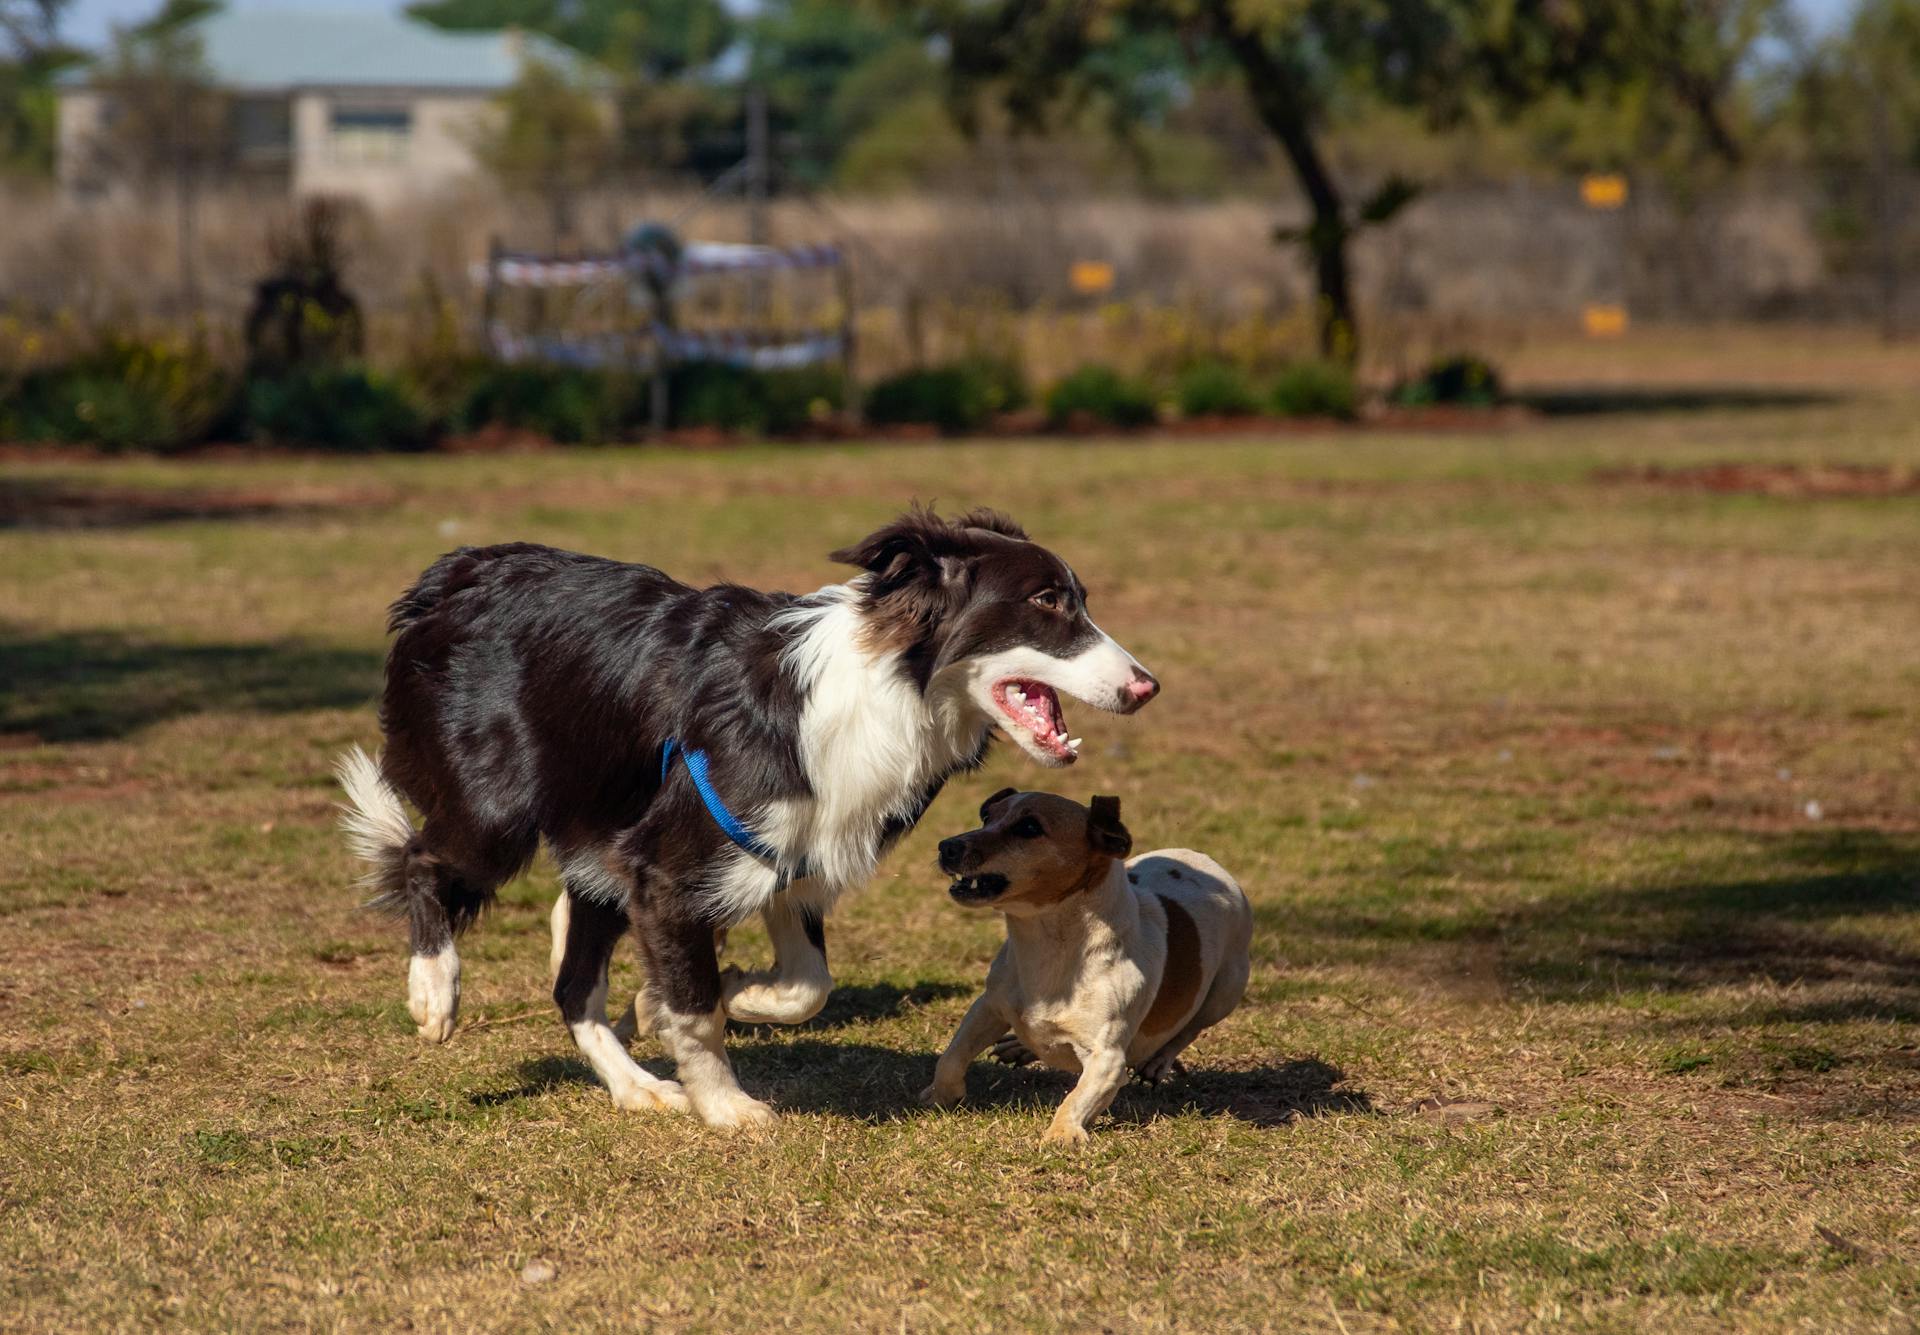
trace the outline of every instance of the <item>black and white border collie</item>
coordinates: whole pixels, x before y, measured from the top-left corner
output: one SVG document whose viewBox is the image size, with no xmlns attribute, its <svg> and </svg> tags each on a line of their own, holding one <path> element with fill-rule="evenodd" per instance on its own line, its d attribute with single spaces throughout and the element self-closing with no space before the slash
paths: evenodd
<svg viewBox="0 0 1920 1335">
<path fill-rule="evenodd" d="M 864 573 L 804 597 L 721 585 L 697 591 L 654 569 L 528 544 L 463 549 L 438 559 L 392 607 L 380 760 L 356 750 L 341 759 L 349 836 L 379 903 L 410 920 L 409 1006 L 423 1038 L 443 1042 L 454 1030 L 461 972 L 454 939 L 547 841 L 566 889 L 555 911 L 555 999 L 580 1049 L 623 1109 L 690 1109 L 715 1126 L 762 1125 L 774 1114 L 738 1087 L 722 1042 L 726 1018 L 799 1022 L 817 1012 L 830 986 L 820 920 L 841 893 L 867 882 L 884 850 L 918 820 L 950 775 L 978 765 L 996 726 L 1043 766 L 1072 765 L 1080 742 L 1068 736 L 1060 696 L 1128 714 L 1156 695 L 1159 683 L 1088 617 L 1085 591 L 1069 566 L 1005 517 L 981 509 L 950 521 L 918 509 L 832 556 Z M 639 1004 L 677 1067 L 678 1082 L 657 1078 L 635 1063 L 606 1017 L 607 962 L 621 932 L 636 934 L 647 979 Z M 765 916 L 778 956 L 773 973 L 721 972 L 716 938 L 757 911 Z M 751 834 L 736 840 L 721 825 L 726 815 Z M 401 797 L 422 813 L 416 831 Z"/>
</svg>

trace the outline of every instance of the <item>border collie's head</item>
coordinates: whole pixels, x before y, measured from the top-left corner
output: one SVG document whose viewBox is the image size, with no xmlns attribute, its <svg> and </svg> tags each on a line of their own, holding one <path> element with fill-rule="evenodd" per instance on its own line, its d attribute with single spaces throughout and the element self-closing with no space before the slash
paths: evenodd
<svg viewBox="0 0 1920 1335">
<path fill-rule="evenodd" d="M 1066 766 L 1077 758 L 1078 738 L 1069 738 L 1059 698 L 1064 694 L 1107 712 L 1132 713 L 1159 692 L 1158 681 L 1088 617 L 1085 590 L 1069 566 L 1004 516 L 983 508 L 946 521 L 927 509 L 915 509 L 860 542 L 832 554 L 832 559 L 860 567 L 868 573 L 857 582 L 870 648 L 899 654 L 904 669 L 924 693 L 937 685 L 954 688 L 1039 763 Z"/>
</svg>

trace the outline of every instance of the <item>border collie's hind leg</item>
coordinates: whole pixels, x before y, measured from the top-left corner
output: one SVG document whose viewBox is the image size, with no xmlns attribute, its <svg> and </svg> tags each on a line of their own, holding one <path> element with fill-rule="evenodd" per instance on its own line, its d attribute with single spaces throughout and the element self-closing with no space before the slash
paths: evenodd
<svg viewBox="0 0 1920 1335">
<path fill-rule="evenodd" d="M 565 955 L 570 919 L 571 893 L 564 886 L 556 898 L 550 914 L 550 956 L 549 983 L 557 982 Z M 612 1022 L 610 1028 L 623 1046 L 630 1045 L 639 1032 L 638 1016 L 639 1008 L 636 997 L 619 1019 Z M 603 1009 L 597 1017 L 605 1022 L 606 1017 Z"/>
<path fill-rule="evenodd" d="M 606 1020 L 605 1007 L 609 961 L 615 945 L 628 924 L 625 913 L 587 897 L 565 894 L 565 945 L 557 970 L 552 994 L 581 1052 L 608 1088 L 616 1107 L 631 1111 L 685 1111 L 690 1107 L 686 1092 L 677 1083 L 657 1078 L 634 1062 Z M 556 908 L 553 921 L 558 928 L 564 915 Z"/>
<path fill-rule="evenodd" d="M 826 960 L 822 910 L 804 898 L 804 889 L 796 887 L 773 897 L 761 912 L 772 943 L 775 961 L 772 971 L 744 971 L 730 965 L 721 973 L 725 1011 L 729 1019 L 744 1023 L 801 1024 L 816 1015 L 824 1005 L 834 984 Z"/>
<path fill-rule="evenodd" d="M 422 1037 L 435 1044 L 447 1041 L 454 1033 L 460 996 L 461 964 L 455 941 L 493 897 L 499 885 L 512 876 L 525 859 L 525 850 L 502 843 L 470 865 L 457 866 L 433 850 L 435 826 L 431 823 L 405 847 L 401 868 L 401 883 L 409 929 L 411 955 L 408 977 L 408 1007 Z"/>
</svg>

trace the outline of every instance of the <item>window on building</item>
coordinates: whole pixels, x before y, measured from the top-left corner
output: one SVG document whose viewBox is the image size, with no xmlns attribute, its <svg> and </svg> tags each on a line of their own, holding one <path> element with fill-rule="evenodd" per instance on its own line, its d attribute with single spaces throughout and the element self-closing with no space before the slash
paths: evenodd
<svg viewBox="0 0 1920 1335">
<path fill-rule="evenodd" d="M 331 110 L 329 142 L 331 158 L 338 162 L 358 164 L 397 163 L 406 160 L 411 129 L 411 110 L 404 106 L 336 105 Z"/>
</svg>

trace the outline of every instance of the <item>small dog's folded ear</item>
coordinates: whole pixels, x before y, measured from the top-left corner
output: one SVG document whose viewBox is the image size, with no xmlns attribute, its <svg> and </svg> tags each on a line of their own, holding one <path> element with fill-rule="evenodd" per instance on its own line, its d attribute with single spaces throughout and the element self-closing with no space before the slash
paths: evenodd
<svg viewBox="0 0 1920 1335">
<path fill-rule="evenodd" d="M 1132 844 L 1131 834 L 1120 820 L 1120 799 L 1116 796 L 1094 796 L 1091 801 L 1088 834 L 1090 844 L 1097 850 L 1116 858 L 1124 858 L 1130 853 Z"/>
<path fill-rule="evenodd" d="M 983 824 L 991 820 L 994 809 L 1006 800 L 1016 795 L 1018 789 L 1008 787 L 1000 790 L 992 795 L 983 802 L 980 808 L 980 818 Z"/>
</svg>

